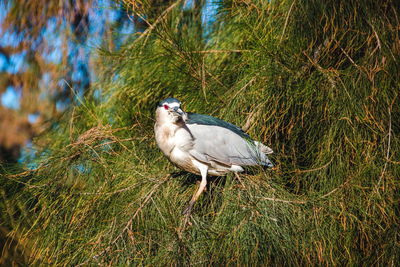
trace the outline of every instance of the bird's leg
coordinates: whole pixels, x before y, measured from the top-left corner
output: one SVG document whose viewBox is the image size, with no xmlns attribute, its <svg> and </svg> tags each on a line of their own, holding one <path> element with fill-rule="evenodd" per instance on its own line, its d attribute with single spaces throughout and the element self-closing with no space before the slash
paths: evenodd
<svg viewBox="0 0 400 267">
<path fill-rule="evenodd" d="M 199 186 L 201 182 L 202 181 L 196 181 L 196 185 Z M 205 187 L 203 191 L 204 192 L 208 191 L 207 190 L 207 187 Z"/>
<path fill-rule="evenodd" d="M 236 172 L 234 172 L 234 174 L 238 180 L 239 182 L 243 187 L 244 188 L 246 188 L 241 179 L 238 173 Z"/>
<path fill-rule="evenodd" d="M 193 196 L 191 200 L 188 205 L 183 212 L 183 214 L 188 215 L 190 215 L 192 208 L 195 202 L 204 190 L 206 186 L 207 182 L 207 176 L 208 166 L 201 163 L 194 164 L 199 168 L 202 178 L 199 188 Z"/>
</svg>

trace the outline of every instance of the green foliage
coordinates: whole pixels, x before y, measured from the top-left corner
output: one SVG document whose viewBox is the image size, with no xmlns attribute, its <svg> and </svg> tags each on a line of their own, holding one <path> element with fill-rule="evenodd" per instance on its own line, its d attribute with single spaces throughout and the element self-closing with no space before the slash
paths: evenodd
<svg viewBox="0 0 400 267">
<path fill-rule="evenodd" d="M 99 50 L 98 67 L 102 74 L 97 87 L 102 89 L 102 99 L 87 99 L 64 116 L 55 129 L 38 138 L 36 143 L 44 148 L 38 154 L 38 168 L 24 173 L 4 175 L 3 194 L 6 208 L 1 217 L 14 230 L 12 238 L 25 248 L 30 262 L 38 264 L 63 265 L 87 264 L 180 266 L 187 265 L 394 265 L 400 261 L 399 240 L 399 197 L 400 157 L 399 68 L 400 52 L 398 31 L 400 10 L 395 1 L 374 2 L 365 0 L 341 1 L 255 1 L 221 1 L 217 20 L 206 39 L 198 10 L 183 9 L 181 0 L 171 4 L 147 30 L 131 39 L 118 51 Z M 253 169 L 237 178 L 232 175 L 211 179 L 206 192 L 195 205 L 193 215 L 187 220 L 180 214 L 196 187 L 197 176 L 180 172 L 165 159 L 157 148 L 153 137 L 154 109 L 159 100 L 170 96 L 180 99 L 186 111 L 210 114 L 244 127 L 251 136 L 273 148 L 275 168 L 271 170 Z"/>
</svg>

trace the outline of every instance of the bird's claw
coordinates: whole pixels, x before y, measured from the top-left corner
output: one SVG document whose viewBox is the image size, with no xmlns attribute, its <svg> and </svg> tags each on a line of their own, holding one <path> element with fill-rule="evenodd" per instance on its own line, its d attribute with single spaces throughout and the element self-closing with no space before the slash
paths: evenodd
<svg viewBox="0 0 400 267">
<path fill-rule="evenodd" d="M 191 213 L 193 206 L 194 203 L 192 202 L 190 202 L 187 207 L 183 210 L 182 215 L 184 215 L 189 216 Z"/>
</svg>

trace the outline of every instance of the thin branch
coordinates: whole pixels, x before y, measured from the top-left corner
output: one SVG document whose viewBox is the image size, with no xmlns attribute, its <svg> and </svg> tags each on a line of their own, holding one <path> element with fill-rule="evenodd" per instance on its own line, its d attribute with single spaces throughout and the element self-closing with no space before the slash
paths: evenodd
<svg viewBox="0 0 400 267">
<path fill-rule="evenodd" d="M 391 144 L 391 136 L 392 126 L 391 109 L 391 105 L 388 109 L 389 115 L 389 127 L 387 136 L 388 136 L 387 148 L 386 155 L 385 157 L 386 161 L 383 168 L 377 184 L 376 185 L 375 190 L 376 188 L 376 192 L 379 192 L 379 187 L 384 175 L 386 171 L 389 160 Z"/>
<path fill-rule="evenodd" d="M 299 204 L 305 204 L 309 201 L 302 201 L 298 200 L 300 201 L 294 200 L 288 200 L 273 198 L 267 197 L 263 197 L 260 199 L 276 202 L 288 203 Z"/>
<path fill-rule="evenodd" d="M 134 184 L 124 188 L 110 192 L 79 192 L 78 195 L 111 195 L 119 193 L 130 190 L 131 189 L 137 186 L 138 186 L 137 182 L 136 184 Z"/>
<path fill-rule="evenodd" d="M 322 166 L 316 168 L 304 170 L 295 170 L 292 172 L 290 173 L 297 173 L 295 174 L 303 173 L 307 173 L 320 170 L 325 168 L 330 165 L 330 164 L 333 160 L 333 157 L 330 161 Z"/>
<path fill-rule="evenodd" d="M 290 15 L 291 12 L 294 5 L 296 1 L 297 0 L 294 0 L 291 5 L 285 20 L 285 22 L 282 33 L 280 39 L 280 44 L 282 41 L 283 37 L 285 33 L 285 32 L 288 22 Z"/>
<path fill-rule="evenodd" d="M 168 13 L 176 6 L 182 1 L 180 0 L 179 0 L 170 6 L 165 10 L 163 12 L 156 20 L 153 24 L 150 24 L 147 22 L 149 25 L 149 27 L 134 41 L 137 41 L 141 39 L 147 35 L 154 29 L 157 24 L 161 22 Z"/>
<path fill-rule="evenodd" d="M 202 86 L 202 90 L 203 92 L 204 98 L 207 104 L 206 88 L 205 65 L 205 56 L 202 56 L 202 60 L 201 75 L 202 83 L 201 81 Z"/>
<path fill-rule="evenodd" d="M 257 78 L 257 75 L 256 75 L 241 88 L 231 97 L 231 101 L 245 89 Z"/>
<path fill-rule="evenodd" d="M 356 63 L 355 62 L 343 48 L 339 46 L 340 49 L 349 60 L 355 67 L 361 71 L 362 71 L 361 67 Z"/>
<path fill-rule="evenodd" d="M 221 50 L 213 49 L 212 50 L 208 50 L 190 51 L 183 52 L 185 53 L 192 54 L 190 53 L 197 54 L 203 54 L 220 53 L 239 53 L 246 52 L 250 52 L 253 50 L 239 50 L 235 49 L 229 50 Z"/>
<path fill-rule="evenodd" d="M 344 187 L 350 180 L 345 181 L 343 184 L 342 184 L 336 188 L 320 197 L 321 198 L 325 198 L 332 194 L 338 190 Z"/>
</svg>

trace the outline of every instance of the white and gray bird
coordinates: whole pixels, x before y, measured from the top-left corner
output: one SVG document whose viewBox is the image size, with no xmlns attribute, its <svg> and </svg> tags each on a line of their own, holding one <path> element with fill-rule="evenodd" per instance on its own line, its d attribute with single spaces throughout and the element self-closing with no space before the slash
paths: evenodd
<svg viewBox="0 0 400 267">
<path fill-rule="evenodd" d="M 155 136 L 157 144 L 170 161 L 182 169 L 189 172 L 201 175 L 202 179 L 199 187 L 193 196 L 187 208 L 185 209 L 184 214 L 190 214 L 193 205 L 205 188 L 207 183 L 207 175 L 218 176 L 223 175 L 229 172 L 239 172 L 243 171 L 242 166 L 248 166 L 261 165 L 269 167 L 273 166 L 267 155 L 273 153 L 272 149 L 257 141 L 254 141 L 239 127 L 227 122 L 211 116 L 184 112 L 181 108 L 181 102 L 174 98 L 169 98 L 160 101 L 156 111 Z"/>
</svg>

